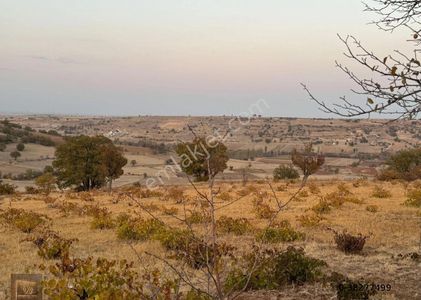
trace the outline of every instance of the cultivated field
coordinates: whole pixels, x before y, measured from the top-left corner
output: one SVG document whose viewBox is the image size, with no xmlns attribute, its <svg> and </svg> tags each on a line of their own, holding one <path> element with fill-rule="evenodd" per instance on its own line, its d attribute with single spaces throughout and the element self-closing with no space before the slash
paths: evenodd
<svg viewBox="0 0 421 300">
<path fill-rule="evenodd" d="M 403 205 L 408 191 L 420 187 L 419 183 L 408 184 L 399 182 L 385 183 L 359 179 L 350 181 L 310 181 L 305 190 L 278 215 L 277 221 L 289 221 L 292 230 L 303 233 L 303 237 L 292 242 L 277 242 L 271 245 L 285 250 L 290 245 L 304 248 L 307 255 L 327 262 L 326 273 L 338 272 L 352 279 L 379 284 L 390 284 L 391 290 L 378 293 L 373 299 L 421 299 L 421 259 L 408 254 L 419 251 L 420 244 L 420 210 Z M 172 273 L 162 262 L 144 252 L 149 252 L 164 258 L 168 254 L 158 241 L 152 239 L 144 241 L 123 240 L 118 238 L 116 228 L 99 230 L 92 228 L 93 217 L 84 214 L 82 207 L 98 206 L 111 212 L 111 219 L 124 212 L 150 220 L 149 215 L 139 208 L 138 202 L 171 226 L 182 227 L 181 223 L 169 215 L 169 210 L 180 218 L 186 217 L 185 212 L 195 211 L 199 202 L 196 192 L 189 186 L 182 186 L 182 199 L 174 198 L 167 187 L 150 194 L 140 187 L 120 188 L 109 194 L 102 192 L 80 193 L 54 193 L 49 196 L 21 194 L 0 199 L 0 208 L 5 211 L 10 208 L 19 208 L 48 216 L 50 229 L 69 239 L 77 239 L 70 248 L 71 256 L 85 258 L 89 256 L 132 260 L 138 272 L 157 267 L 167 274 Z M 217 211 L 217 217 L 247 218 L 253 227 L 242 236 L 226 233 L 220 235 L 220 239 L 235 247 L 234 254 L 240 257 L 250 249 L 254 237 L 268 221 L 257 215 L 256 199 L 260 199 L 271 207 L 275 208 L 275 201 L 267 182 L 250 182 L 245 186 L 239 183 L 219 183 L 220 190 L 218 203 L 220 207 L 241 196 L 240 200 Z M 0 267 L 0 299 L 9 297 L 10 273 L 41 272 L 36 266 L 54 264 L 55 260 L 45 260 L 38 255 L 36 245 L 24 239 L 35 234 L 42 226 L 27 234 L 10 225 L 3 225 L 0 234 Z M 329 284 L 320 282 L 299 286 L 289 286 L 279 291 L 249 292 L 241 299 L 334 299 L 336 292 Z M 354 235 L 359 233 L 369 236 L 362 252 L 358 254 L 345 254 L 336 248 L 332 232 L 329 228 L 339 231 L 346 230 Z M 298 183 L 277 182 L 271 184 L 278 198 L 285 201 L 298 189 Z M 327 200 L 329 209 L 320 208 L 320 199 Z M 199 190 L 206 191 L 206 187 L 199 185 Z M 176 264 L 182 264 L 170 258 Z"/>
</svg>

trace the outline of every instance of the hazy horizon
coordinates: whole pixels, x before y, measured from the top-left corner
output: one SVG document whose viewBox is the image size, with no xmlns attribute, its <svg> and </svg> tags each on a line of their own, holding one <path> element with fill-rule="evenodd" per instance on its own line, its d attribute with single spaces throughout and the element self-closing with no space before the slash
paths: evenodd
<svg viewBox="0 0 421 300">
<path fill-rule="evenodd" d="M 335 117 L 319 111 L 317 105 L 311 102 L 299 83 L 306 83 L 319 98 L 336 101 L 339 96 L 348 95 L 352 85 L 346 76 L 334 67 L 334 60 L 348 62 L 342 55 L 344 49 L 335 34 L 353 34 L 370 48 L 384 55 L 392 53 L 395 44 L 405 40 L 406 35 L 400 32 L 391 35 L 367 24 L 374 17 L 364 12 L 361 1 L 326 0 L 321 3 L 308 1 L 304 4 L 293 1 L 242 1 L 241 5 L 235 1 L 168 1 L 161 0 L 145 3 L 134 1 L 76 1 L 50 0 L 40 3 L 34 0 L 22 2 L 0 0 L 0 36 L 3 45 L 0 49 L 0 114 L 41 114 L 131 116 L 142 115 L 193 116 L 206 115 L 237 115 L 262 98 L 271 106 L 264 116 L 323 118 Z"/>
</svg>

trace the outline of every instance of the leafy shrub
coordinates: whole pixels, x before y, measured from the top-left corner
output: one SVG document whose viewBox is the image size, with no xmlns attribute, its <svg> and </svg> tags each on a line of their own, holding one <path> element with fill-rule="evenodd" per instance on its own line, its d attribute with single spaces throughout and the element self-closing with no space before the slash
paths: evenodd
<svg viewBox="0 0 421 300">
<path fill-rule="evenodd" d="M 0 213 L 0 219 L 7 224 L 15 227 L 25 233 L 29 233 L 31 232 L 40 225 L 44 224 L 46 221 L 46 217 L 37 213 L 20 209 L 11 208 Z"/>
<path fill-rule="evenodd" d="M 331 210 L 331 205 L 329 202 L 322 198 L 323 199 L 320 199 L 318 204 L 317 204 L 311 208 L 312 210 L 313 211 L 318 214 L 326 214 L 330 212 Z"/>
<path fill-rule="evenodd" d="M 276 224 L 261 231 L 257 236 L 257 240 L 261 241 L 265 243 L 271 243 L 290 242 L 298 240 L 302 240 L 305 238 L 305 234 L 294 230 L 291 226 L 289 222 L 283 221 L 282 223 Z"/>
<path fill-rule="evenodd" d="M 32 241 L 38 248 L 38 255 L 45 259 L 56 259 L 68 256 L 70 247 L 75 240 L 76 239 L 66 239 L 60 236 L 56 233 L 52 231 L 46 231 L 41 234 L 33 238 Z"/>
<path fill-rule="evenodd" d="M 309 214 L 305 215 L 301 215 L 301 216 L 297 218 L 299 223 L 304 227 L 314 227 L 319 225 L 319 223 L 325 218 L 323 218 L 317 214 Z"/>
<path fill-rule="evenodd" d="M 194 239 L 190 231 L 186 230 L 178 229 L 172 229 L 166 228 L 158 232 L 154 235 L 154 239 L 159 241 L 163 247 L 167 250 L 177 251 L 181 251 L 186 248 L 188 243 Z"/>
<path fill-rule="evenodd" d="M 274 215 L 275 211 L 266 203 L 261 199 L 257 198 L 255 198 L 253 203 L 254 205 L 254 210 L 256 214 L 257 217 L 261 219 L 269 219 Z"/>
<path fill-rule="evenodd" d="M 379 186 L 375 186 L 375 187 L 371 195 L 372 197 L 379 198 L 388 198 L 392 197 L 392 196 L 391 192 Z"/>
<path fill-rule="evenodd" d="M 40 176 L 35 179 L 35 183 L 39 190 L 47 195 L 51 193 L 50 192 L 54 190 L 56 185 L 56 178 L 50 173 L 46 173 Z"/>
<path fill-rule="evenodd" d="M 68 201 L 65 201 L 61 203 L 56 205 L 56 209 L 57 208 L 66 216 L 72 213 L 81 216 L 89 216 L 94 217 L 98 216 L 102 214 L 105 214 L 109 211 L 105 208 L 101 208 L 98 204 L 94 205 L 87 204 L 82 206 L 78 205 L 77 203 Z"/>
<path fill-rule="evenodd" d="M 121 215 L 117 220 L 117 235 L 119 239 L 144 241 L 153 237 L 153 235 L 157 233 L 164 228 L 163 223 L 155 219 L 150 219 L 146 220 L 138 218 L 131 218 L 126 215 Z"/>
<path fill-rule="evenodd" d="M 7 183 L 4 183 L 0 181 L 0 195 L 11 195 L 15 193 L 15 186 L 12 185 Z"/>
<path fill-rule="evenodd" d="M 378 211 L 378 206 L 374 205 L 368 205 L 366 208 L 367 211 L 373 213 L 377 213 Z"/>
<path fill-rule="evenodd" d="M 210 216 L 209 216 L 203 212 L 193 211 L 192 210 L 188 216 L 187 216 L 185 221 L 189 224 L 191 225 L 196 224 L 200 224 L 205 223 L 210 221 Z"/>
<path fill-rule="evenodd" d="M 289 165 L 282 165 L 274 169 L 273 176 L 275 181 L 276 180 L 293 179 L 297 179 L 301 177 L 300 176 L 298 172 L 293 166 Z"/>
<path fill-rule="evenodd" d="M 171 251 L 174 253 L 175 258 L 183 260 L 190 266 L 196 269 L 200 269 L 208 265 L 212 265 L 222 257 L 232 255 L 233 247 L 226 244 L 222 243 L 216 245 L 216 251 L 214 251 L 213 247 L 200 238 L 196 238 L 190 231 L 186 230 L 165 228 L 154 235 L 154 239 L 158 240 L 166 250 Z"/>
<path fill-rule="evenodd" d="M 92 221 L 91 222 L 91 228 L 94 229 L 99 229 L 101 230 L 106 229 L 110 229 L 115 228 L 116 225 L 114 220 L 113 219 L 111 213 L 107 211 L 104 211 L 104 212 L 94 215 L 94 217 Z"/>
<path fill-rule="evenodd" d="M 221 233 L 229 234 L 231 233 L 235 235 L 243 235 L 253 230 L 253 228 L 250 222 L 245 218 L 237 218 L 227 217 L 223 216 L 217 220 L 217 230 Z"/>
<path fill-rule="evenodd" d="M 363 235 L 359 234 L 356 236 L 350 234 L 345 231 L 343 233 L 339 233 L 334 231 L 334 239 L 338 249 L 343 252 L 348 253 L 358 253 L 362 251 L 366 241 L 368 237 Z"/>
<path fill-rule="evenodd" d="M 59 263 L 53 265 L 48 268 L 44 266 L 40 266 L 41 270 L 49 270 L 51 274 L 47 280 L 43 281 L 44 292 L 51 300 L 74 299 L 173 299 L 178 299 L 179 296 L 177 291 L 178 287 L 175 282 L 163 279 L 159 271 L 153 270 L 141 276 L 135 271 L 132 261 L 131 264 L 125 260 L 118 261 L 99 258 L 95 260 L 91 257 L 84 259 L 71 259 L 67 257 L 62 259 Z"/>
<path fill-rule="evenodd" d="M 407 206 L 416 207 L 421 207 L 421 189 L 414 189 L 416 190 L 412 190 L 407 193 L 407 199 L 404 204 Z"/>
<path fill-rule="evenodd" d="M 328 202 L 331 206 L 336 207 L 336 208 L 341 206 L 346 202 L 348 202 L 356 204 L 361 204 L 364 202 L 363 201 L 354 196 L 352 193 L 345 184 L 341 184 L 337 186 L 337 191 L 335 191 L 324 196 L 324 200 Z"/>
<path fill-rule="evenodd" d="M 243 269 L 237 268 L 229 273 L 225 282 L 225 290 L 244 290 L 248 291 L 255 290 L 271 290 L 280 289 L 287 285 L 292 284 L 301 285 L 305 283 L 314 282 L 323 278 L 323 273 L 322 268 L 327 265 L 324 261 L 312 258 L 305 255 L 304 250 L 300 248 L 288 247 L 287 251 L 273 250 L 266 250 L 261 256 L 257 250 L 245 257 L 245 266 Z M 257 267 L 253 268 L 257 260 Z M 255 270 L 250 274 L 249 270 Z"/>
</svg>

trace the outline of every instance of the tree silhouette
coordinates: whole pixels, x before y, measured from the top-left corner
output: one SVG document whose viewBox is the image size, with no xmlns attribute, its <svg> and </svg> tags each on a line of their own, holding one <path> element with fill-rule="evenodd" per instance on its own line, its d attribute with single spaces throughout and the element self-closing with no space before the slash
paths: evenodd
<svg viewBox="0 0 421 300">
<path fill-rule="evenodd" d="M 380 30 L 392 32 L 399 28 L 405 28 L 408 32 L 408 42 L 412 48 L 412 53 L 405 53 L 401 50 L 394 50 L 392 54 L 385 57 L 380 56 L 368 49 L 354 36 L 338 37 L 344 45 L 346 50 L 344 55 L 354 63 L 361 66 L 370 72 L 370 76 L 366 78 L 360 76 L 350 68 L 336 61 L 337 67 L 350 77 L 352 81 L 356 84 L 357 88 L 352 90 L 354 94 L 363 97 L 364 104 L 354 100 L 348 100 L 345 96 L 340 98 L 340 102 L 330 105 L 314 96 L 306 85 L 302 84 L 312 100 L 316 102 L 324 112 L 335 114 L 344 117 L 358 117 L 375 113 L 390 115 L 397 119 L 415 119 L 421 111 L 421 63 L 418 57 L 421 39 L 420 35 L 421 27 L 421 0 L 372 0 L 369 4 L 365 4 L 365 11 L 375 13 L 379 18 L 373 22 Z"/>
</svg>

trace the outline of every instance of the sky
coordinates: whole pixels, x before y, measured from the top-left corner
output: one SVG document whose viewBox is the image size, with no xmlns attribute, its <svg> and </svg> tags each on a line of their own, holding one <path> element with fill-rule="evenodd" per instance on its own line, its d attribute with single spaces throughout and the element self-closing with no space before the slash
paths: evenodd
<svg viewBox="0 0 421 300">
<path fill-rule="evenodd" d="M 406 36 L 402 33 L 391 34 L 379 31 L 375 26 L 367 24 L 375 17 L 363 11 L 363 4 L 358 0 L 148 0 L 41 0 L 0 0 L 0 113 L 15 113 L 106 115 L 238 115 L 262 98 L 268 105 L 262 115 L 285 117 L 330 117 L 319 110 L 316 104 L 312 103 L 301 87 L 300 82 L 307 84 L 315 95 L 328 102 L 348 93 L 352 86 L 348 78 L 335 67 L 335 60 L 348 63 L 341 53 L 345 50 L 336 35 L 354 34 L 369 47 L 386 56 L 400 43 L 404 43 Z"/>
</svg>

